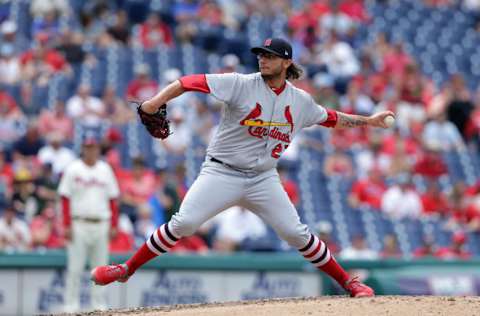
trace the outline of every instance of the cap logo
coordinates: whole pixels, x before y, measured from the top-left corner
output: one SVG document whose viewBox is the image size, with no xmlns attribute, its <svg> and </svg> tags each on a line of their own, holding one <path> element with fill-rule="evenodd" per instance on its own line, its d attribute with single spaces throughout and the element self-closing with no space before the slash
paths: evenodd
<svg viewBox="0 0 480 316">
<path fill-rule="evenodd" d="M 288 56 L 288 52 L 286 50 L 284 54 L 287 56 Z"/>
<path fill-rule="evenodd" d="M 266 39 L 264 43 L 264 46 L 270 46 L 272 41 L 272 39 L 270 38 L 268 39 Z"/>
</svg>

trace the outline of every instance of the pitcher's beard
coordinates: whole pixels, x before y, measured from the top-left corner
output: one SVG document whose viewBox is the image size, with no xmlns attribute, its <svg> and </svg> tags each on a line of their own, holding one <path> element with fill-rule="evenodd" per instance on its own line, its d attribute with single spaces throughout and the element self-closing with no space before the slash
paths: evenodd
<svg viewBox="0 0 480 316">
<path fill-rule="evenodd" d="M 267 74 L 265 74 L 261 73 L 262 78 L 266 81 L 276 79 L 281 75 L 281 71 L 277 73 Z"/>
</svg>

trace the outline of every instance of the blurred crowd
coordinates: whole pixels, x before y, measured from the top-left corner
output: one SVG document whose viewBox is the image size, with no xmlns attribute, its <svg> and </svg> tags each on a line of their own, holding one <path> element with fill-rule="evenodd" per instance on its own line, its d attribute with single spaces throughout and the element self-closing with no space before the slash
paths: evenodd
<svg viewBox="0 0 480 316">
<path fill-rule="evenodd" d="M 173 101 L 169 108 L 173 135 L 163 142 L 154 142 L 156 152 L 179 158 L 176 165 L 154 165 L 140 155 L 132 156 L 130 167 L 125 169 L 117 146 L 125 141 L 120 130 L 136 120 L 135 113 L 125 100 L 143 100 L 152 96 L 162 87 L 182 76 L 182 69 L 171 68 L 155 78 L 148 64 L 140 63 L 132 66 L 133 77 L 123 90 L 108 84 L 100 89 L 87 81 L 77 80 L 85 67 L 93 67 L 101 62 L 95 52 L 113 46 L 149 50 L 173 48 L 187 43 L 207 52 L 222 55 L 214 72 L 256 72 L 255 58 L 249 52 L 248 25 L 260 15 L 270 21 L 284 21 L 276 31 L 292 43 L 295 61 L 304 67 L 306 75 L 294 84 L 312 94 L 318 104 L 345 112 L 367 115 L 386 109 L 396 112 L 396 128 L 389 130 L 354 129 L 329 131 L 327 143 L 306 141 L 301 136 L 295 146 L 309 146 L 325 154 L 323 169 L 326 176 L 351 179 L 352 185 L 348 201 L 353 208 L 368 207 L 397 219 L 405 218 L 438 217 L 446 220 L 448 228 L 454 231 L 451 248 L 434 249 L 432 240 L 425 239 L 425 247 L 414 252 L 416 256 L 469 257 L 462 247 L 466 238 L 464 232 L 480 232 L 480 183 L 457 182 L 440 187 L 438 179 L 449 174 L 443 154 L 453 152 L 478 151 L 480 138 L 480 89 L 471 90 L 460 73 L 452 75 L 446 83 L 438 84 L 423 74 L 415 57 L 409 54 L 401 41 L 393 41 L 381 32 L 370 42 L 359 40 L 358 31 L 368 26 L 372 19 L 366 8 L 376 2 L 388 5 L 388 1 L 338 0 L 281 0 L 269 1 L 185 0 L 137 1 L 131 0 L 102 1 L 32 0 L 29 5 L 29 24 L 19 24 L 12 12 L 15 1 L 0 3 L 0 210 L 0 250 L 26 250 L 64 247 L 57 191 L 59 178 L 66 166 L 80 154 L 74 147 L 77 123 L 88 127 L 109 126 L 101 135 L 103 157 L 113 168 L 120 185 L 120 234 L 110 243 L 111 251 L 130 252 L 176 211 L 187 189 L 184 155 L 194 136 L 207 145 L 221 114 L 221 107 L 212 99 L 189 93 Z M 209 250 L 228 251 L 242 250 L 246 240 L 267 234 L 268 228 L 255 215 L 238 208 L 233 208 L 203 226 L 198 234 L 182 240 L 174 250 L 204 252 Z M 351 248 L 340 249 L 332 239 L 330 248 L 345 258 L 401 257 L 395 236 L 386 236 L 384 252 L 377 253 L 367 247 L 363 236 L 353 236 Z M 41 92 L 59 72 L 68 80 L 68 95 L 48 100 Z M 294 204 L 301 207 L 297 185 L 287 170 L 282 171 L 282 180 Z M 459 1 L 423 1 L 426 6 L 458 6 Z M 319 223 L 317 231 L 327 239 L 332 230 L 329 223 Z M 469 10 L 480 10 L 478 1 L 460 1 Z M 293 148 L 286 158 L 296 160 Z M 416 185 L 415 179 L 421 179 L 424 187 Z"/>
</svg>

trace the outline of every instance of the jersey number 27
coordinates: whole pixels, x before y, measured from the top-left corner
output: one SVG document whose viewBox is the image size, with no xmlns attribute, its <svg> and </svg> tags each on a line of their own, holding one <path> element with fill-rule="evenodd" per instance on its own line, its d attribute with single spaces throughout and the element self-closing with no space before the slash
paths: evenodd
<svg viewBox="0 0 480 316">
<path fill-rule="evenodd" d="M 288 144 L 284 145 L 281 144 L 283 143 L 279 143 L 272 149 L 271 154 L 271 156 L 276 159 L 279 159 L 283 150 L 286 150 L 288 148 Z"/>
</svg>

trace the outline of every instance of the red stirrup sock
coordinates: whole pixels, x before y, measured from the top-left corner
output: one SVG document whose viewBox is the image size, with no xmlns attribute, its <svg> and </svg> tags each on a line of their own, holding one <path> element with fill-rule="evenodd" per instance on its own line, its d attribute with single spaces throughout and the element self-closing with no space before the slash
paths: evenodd
<svg viewBox="0 0 480 316">
<path fill-rule="evenodd" d="M 331 254 L 330 251 L 324 242 L 320 240 L 317 236 L 311 234 L 309 241 L 306 246 L 300 249 L 299 250 L 305 258 L 311 262 L 315 266 L 327 274 L 334 279 L 343 287 L 350 277 L 346 271 L 339 265 Z"/>
<path fill-rule="evenodd" d="M 172 231 L 169 227 L 169 222 L 160 226 L 142 246 L 136 253 L 125 262 L 128 267 L 128 272 L 130 276 L 140 267 L 144 264 L 157 256 L 167 252 L 174 246 L 179 239 L 179 237 L 175 236 Z"/>
</svg>

